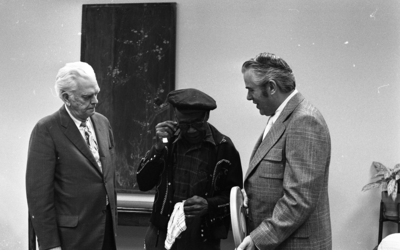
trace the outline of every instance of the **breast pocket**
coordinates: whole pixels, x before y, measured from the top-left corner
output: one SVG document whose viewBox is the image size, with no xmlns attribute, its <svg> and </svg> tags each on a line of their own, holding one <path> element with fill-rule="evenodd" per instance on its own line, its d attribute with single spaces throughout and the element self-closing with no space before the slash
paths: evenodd
<svg viewBox="0 0 400 250">
<path fill-rule="evenodd" d="M 282 153 L 282 149 L 271 149 L 268 153 L 263 159 L 260 164 L 260 177 L 265 178 L 279 179 L 283 179 L 284 171 L 283 157 Z"/>
<path fill-rule="evenodd" d="M 258 177 L 255 184 L 259 189 L 265 191 L 266 202 L 268 207 L 274 207 L 276 203 L 283 195 L 283 185 L 284 167 L 282 153 L 282 149 L 272 149 L 263 159 L 257 169 L 257 173 Z"/>
</svg>

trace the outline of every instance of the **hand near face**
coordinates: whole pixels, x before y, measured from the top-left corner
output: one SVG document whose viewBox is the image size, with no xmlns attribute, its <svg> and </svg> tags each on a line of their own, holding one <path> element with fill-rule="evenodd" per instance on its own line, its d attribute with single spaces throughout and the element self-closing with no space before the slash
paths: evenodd
<svg viewBox="0 0 400 250">
<path fill-rule="evenodd" d="M 184 204 L 184 211 L 185 215 L 189 217 L 194 216 L 200 216 L 205 214 L 208 210 L 208 204 L 207 200 L 201 197 L 195 195 L 195 196 L 192 197 L 186 200 Z"/>
<path fill-rule="evenodd" d="M 256 248 L 254 243 L 250 236 L 246 236 L 242 242 L 238 247 L 236 250 L 255 250 Z"/>
<path fill-rule="evenodd" d="M 164 148 L 164 144 L 162 140 L 163 138 L 167 138 L 168 139 L 172 137 L 175 132 L 177 128 L 177 122 L 171 121 L 163 121 L 165 122 L 158 123 L 155 128 L 156 130 L 156 139 L 155 146 L 156 150 L 160 150 Z"/>
</svg>

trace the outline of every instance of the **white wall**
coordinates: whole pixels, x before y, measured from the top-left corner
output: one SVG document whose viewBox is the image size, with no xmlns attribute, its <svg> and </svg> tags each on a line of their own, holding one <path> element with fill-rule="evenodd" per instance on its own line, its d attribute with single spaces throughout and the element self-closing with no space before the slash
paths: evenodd
<svg viewBox="0 0 400 250">
<path fill-rule="evenodd" d="M 400 2 L 395 0 L 310 1 L 264 0 L 241 1 L 237 0 L 178 0 L 177 45 L 177 88 L 195 87 L 209 93 L 217 100 L 218 109 L 212 112 L 210 122 L 232 138 L 240 153 L 245 172 L 252 148 L 266 121 L 251 102 L 246 101 L 246 93 L 240 69 L 243 62 L 261 52 L 273 52 L 285 59 L 292 67 L 296 76 L 299 91 L 316 105 L 324 115 L 330 128 L 333 146 L 329 188 L 334 249 L 371 249 L 377 245 L 379 201 L 380 195 L 378 190 L 361 193 L 361 187 L 370 181 L 370 166 L 372 161 L 379 161 L 391 167 L 400 162 L 400 137 L 398 129 L 400 122 L 399 74 L 400 38 Z M 53 85 L 56 72 L 67 62 L 79 60 L 82 3 L 117 3 L 113 1 L 63 0 L 0 0 L 0 77 L 1 81 L 0 102 L 0 160 L 1 164 L 0 175 L 0 249 L 27 249 L 27 210 L 24 181 L 28 140 L 33 126 L 40 118 L 57 110 L 62 103 L 54 94 Z M 394 232 L 396 228 L 385 226 L 387 232 Z M 119 1 L 118 3 L 128 3 L 134 1 Z"/>
</svg>

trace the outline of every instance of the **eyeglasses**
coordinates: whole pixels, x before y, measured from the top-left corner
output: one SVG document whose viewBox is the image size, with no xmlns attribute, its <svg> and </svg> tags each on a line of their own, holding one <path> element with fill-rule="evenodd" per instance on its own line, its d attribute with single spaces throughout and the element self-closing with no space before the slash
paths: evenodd
<svg viewBox="0 0 400 250">
<path fill-rule="evenodd" d="M 203 119 L 203 121 L 194 122 L 190 123 L 186 122 L 179 122 L 178 120 L 179 126 L 179 127 L 183 133 L 187 132 L 190 128 L 191 127 L 196 130 L 202 130 L 204 127 L 205 122 L 206 118 L 206 115 Z"/>
<path fill-rule="evenodd" d="M 196 130 L 201 130 L 204 126 L 204 121 L 200 122 L 188 123 L 179 123 L 179 128 L 180 128 L 182 132 L 187 132 L 190 128 L 191 127 Z"/>
</svg>

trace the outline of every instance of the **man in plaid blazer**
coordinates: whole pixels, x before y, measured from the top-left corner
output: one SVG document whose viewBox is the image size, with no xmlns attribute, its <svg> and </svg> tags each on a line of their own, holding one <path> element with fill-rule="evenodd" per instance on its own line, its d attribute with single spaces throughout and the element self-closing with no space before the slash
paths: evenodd
<svg viewBox="0 0 400 250">
<path fill-rule="evenodd" d="M 306 250 L 321 249 L 332 249 L 331 228 L 328 194 L 328 179 L 331 149 L 329 130 L 321 113 L 300 94 L 295 88 L 295 78 L 289 65 L 282 59 L 270 53 L 262 53 L 243 64 L 242 71 L 246 87 L 248 91 L 247 98 L 255 103 L 261 114 L 269 117 L 266 128 L 257 142 L 253 151 L 244 181 L 245 203 L 248 207 L 247 229 L 249 234 L 243 241 L 237 249 L 242 250 L 257 249 L 261 250 L 272 249 L 302 249 Z"/>
</svg>

